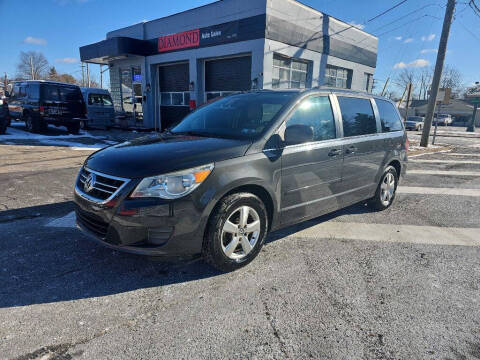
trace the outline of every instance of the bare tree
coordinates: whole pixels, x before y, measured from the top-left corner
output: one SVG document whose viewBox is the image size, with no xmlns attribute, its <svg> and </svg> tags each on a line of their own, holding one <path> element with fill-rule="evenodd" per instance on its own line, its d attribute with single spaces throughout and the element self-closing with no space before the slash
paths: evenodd
<svg viewBox="0 0 480 360">
<path fill-rule="evenodd" d="M 409 83 L 415 84 L 417 80 L 416 71 L 413 69 L 408 68 L 404 68 L 400 73 L 397 78 L 396 81 L 398 85 L 399 86 L 403 88 L 403 89 L 406 88 Z M 414 88 L 416 87 L 415 85 Z"/>
<path fill-rule="evenodd" d="M 426 67 L 421 70 L 419 74 L 418 85 L 418 100 L 427 100 L 428 98 L 428 92 L 430 88 L 433 75 L 433 68 L 429 67 Z"/>
<path fill-rule="evenodd" d="M 30 51 L 26 52 L 21 52 L 19 62 L 17 65 L 17 77 L 25 79 L 36 80 L 44 78 L 49 66 L 48 62 L 44 55 L 41 52 Z"/>
<path fill-rule="evenodd" d="M 444 68 L 442 73 L 442 77 L 440 83 L 440 88 L 452 88 L 452 98 L 455 98 L 459 96 L 463 88 L 463 77 L 460 71 L 456 67 L 447 64 Z"/>
</svg>

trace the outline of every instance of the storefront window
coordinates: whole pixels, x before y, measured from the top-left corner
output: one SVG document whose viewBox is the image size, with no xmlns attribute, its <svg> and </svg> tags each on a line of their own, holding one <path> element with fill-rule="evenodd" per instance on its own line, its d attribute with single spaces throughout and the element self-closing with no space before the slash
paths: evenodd
<svg viewBox="0 0 480 360">
<path fill-rule="evenodd" d="M 275 54 L 273 60 L 272 88 L 290 88 L 301 89 L 306 88 L 308 69 L 308 63 L 304 61 L 292 58 L 288 58 L 277 54 Z"/>
<path fill-rule="evenodd" d="M 325 85 L 338 88 L 344 88 L 351 89 L 352 70 L 335 66 L 329 65 L 326 66 L 325 81 Z"/>
<path fill-rule="evenodd" d="M 120 72 L 121 72 L 121 80 L 122 102 L 122 106 L 124 111 L 128 114 L 133 114 L 133 108 L 134 100 L 133 102 L 132 79 L 132 70 L 129 66 L 128 68 L 122 68 Z"/>
</svg>

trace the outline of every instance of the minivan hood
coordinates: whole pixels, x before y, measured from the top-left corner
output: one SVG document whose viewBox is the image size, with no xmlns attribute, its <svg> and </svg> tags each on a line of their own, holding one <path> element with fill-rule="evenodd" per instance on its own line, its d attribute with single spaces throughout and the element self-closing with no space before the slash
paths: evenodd
<svg viewBox="0 0 480 360">
<path fill-rule="evenodd" d="M 85 166 L 92 170 L 115 176 L 127 178 L 138 178 L 157 175 L 229 159 L 231 158 L 243 156 L 251 144 L 250 140 L 241 140 L 191 136 L 172 136 L 156 135 L 141 138 L 108 147 L 92 154 L 85 162 Z"/>
</svg>

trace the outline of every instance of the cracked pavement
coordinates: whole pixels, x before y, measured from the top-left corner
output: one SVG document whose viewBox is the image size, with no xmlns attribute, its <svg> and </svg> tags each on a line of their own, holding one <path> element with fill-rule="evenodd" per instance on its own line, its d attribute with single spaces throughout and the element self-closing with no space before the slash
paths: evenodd
<svg viewBox="0 0 480 360">
<path fill-rule="evenodd" d="M 23 143 L 19 145 L 0 145 L 0 240 L 0 359 L 204 359 L 480 359 L 480 247 L 453 245 L 458 234 L 446 232 L 453 228 L 480 229 L 480 196 L 400 193 L 393 207 L 381 213 L 370 212 L 359 205 L 273 233 L 257 259 L 244 269 L 228 274 L 218 273 L 201 261 L 167 262 L 115 252 L 93 243 L 67 222 L 72 209 L 72 185 L 81 162 L 93 150 Z M 479 176 L 447 176 L 412 174 L 401 185 L 408 187 L 479 189 Z M 332 222 L 350 228 L 358 224 L 384 224 L 395 227 L 387 241 L 372 241 L 367 232 L 353 240 L 321 227 Z M 430 164 L 411 161 L 408 169 L 472 171 L 480 172 L 479 164 Z M 442 142 L 451 141 L 457 154 L 478 154 L 480 139 L 442 138 Z M 428 235 L 432 225 L 453 241 L 447 246 Z M 408 230 L 406 226 L 415 226 L 417 242 L 410 242 L 394 235 Z M 447 154 L 427 154 L 421 159 L 453 159 Z M 51 226 L 52 221 L 68 216 L 65 225 Z M 457 158 L 468 160 L 468 155 Z"/>
</svg>

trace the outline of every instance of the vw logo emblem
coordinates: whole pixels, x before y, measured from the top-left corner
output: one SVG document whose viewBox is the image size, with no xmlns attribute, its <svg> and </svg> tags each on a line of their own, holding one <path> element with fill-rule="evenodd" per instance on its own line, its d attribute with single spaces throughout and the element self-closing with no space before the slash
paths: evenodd
<svg viewBox="0 0 480 360">
<path fill-rule="evenodd" d="M 86 178 L 84 184 L 84 191 L 86 192 L 90 192 L 94 188 L 96 181 L 96 176 L 94 173 L 90 173 Z"/>
</svg>

